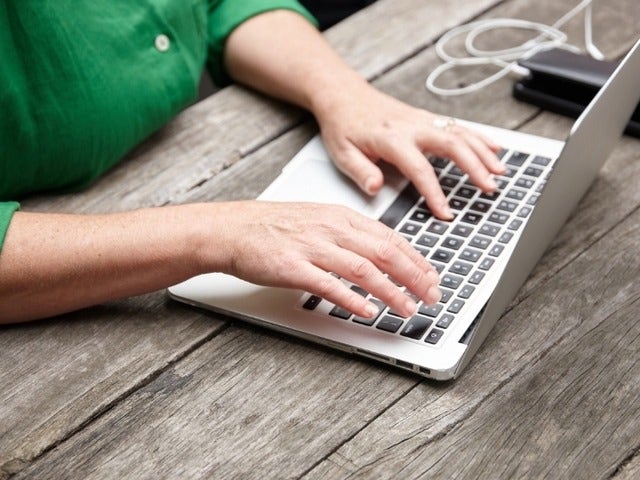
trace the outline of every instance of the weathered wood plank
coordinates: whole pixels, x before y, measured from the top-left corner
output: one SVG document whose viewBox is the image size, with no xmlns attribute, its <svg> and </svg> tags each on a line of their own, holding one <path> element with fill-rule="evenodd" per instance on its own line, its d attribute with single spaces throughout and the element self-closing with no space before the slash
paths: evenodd
<svg viewBox="0 0 640 480">
<path fill-rule="evenodd" d="M 636 448 L 635 454 L 631 460 L 627 463 L 622 466 L 612 477 L 616 480 L 632 480 L 640 478 L 640 458 L 637 454 L 638 450 Z"/>
<path fill-rule="evenodd" d="M 503 317 L 467 373 L 456 382 L 434 392 L 432 385 L 424 384 L 413 390 L 309 474 L 306 478 L 380 478 L 391 472 L 402 472 L 402 478 L 453 478 L 607 478 L 630 453 L 637 450 L 640 433 L 638 384 L 640 380 L 640 366 L 636 353 L 640 345 L 640 327 L 638 321 L 640 257 L 627 253 L 637 250 L 640 230 L 640 210 L 636 209 L 614 232 L 597 242 L 541 288 Z"/>
<path fill-rule="evenodd" d="M 165 293 L 156 293 L 63 316 L 58 319 L 21 326 L 3 327 L 0 334 L 0 478 L 20 469 L 25 463 L 70 435 L 84 423 L 104 411 L 154 376 L 158 370 L 165 368 L 211 337 L 222 325 L 221 321 L 165 302 Z"/>
<path fill-rule="evenodd" d="M 349 438 L 388 404 L 389 399 L 413 387 L 415 379 L 383 368 L 372 370 L 369 365 L 322 349 L 296 345 L 271 333 L 231 327 L 198 350 L 198 355 L 192 355 L 170 368 L 146 387 L 134 393 L 120 405 L 44 457 L 32 467 L 20 472 L 15 478 L 189 478 L 294 478 L 312 466 L 314 459 L 329 454 L 334 447 L 336 438 Z"/>
</svg>

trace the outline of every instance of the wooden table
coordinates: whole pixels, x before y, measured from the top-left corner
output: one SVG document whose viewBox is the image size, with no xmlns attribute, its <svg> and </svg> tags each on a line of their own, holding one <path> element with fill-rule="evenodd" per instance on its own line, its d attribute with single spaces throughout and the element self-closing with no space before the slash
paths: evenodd
<svg viewBox="0 0 640 480">
<path fill-rule="evenodd" d="M 257 478 L 345 478 L 640 478 L 640 325 L 640 208 L 640 141 L 623 137 L 598 178 L 466 371 L 456 382 L 438 383 L 173 302 L 162 292 L 115 302 L 43 322 L 0 328 L 0 478 Z M 191 108 L 129 155 L 125 162 L 84 193 L 25 201 L 25 210 L 99 212 L 194 201 L 253 198 L 276 176 L 282 166 L 317 130 L 307 114 L 237 87 L 224 89 Z M 514 0 L 382 0 L 331 29 L 326 35 L 349 62 L 380 88 L 408 102 L 437 112 L 562 139 L 572 121 L 511 99 L 512 79 L 505 79 L 474 95 L 441 99 L 424 91 L 425 75 L 439 64 L 432 43 L 450 27 L 478 18 L 509 16 L 552 23 L 577 2 Z M 595 41 L 609 58 L 619 57 L 633 44 L 640 26 L 640 4 L 635 0 L 597 1 L 594 9 Z M 572 41 L 582 46 L 582 19 L 573 20 L 566 28 Z M 462 71 L 448 84 L 470 82 L 478 72 Z M 484 40 L 490 43 L 506 41 L 504 36 Z"/>
</svg>

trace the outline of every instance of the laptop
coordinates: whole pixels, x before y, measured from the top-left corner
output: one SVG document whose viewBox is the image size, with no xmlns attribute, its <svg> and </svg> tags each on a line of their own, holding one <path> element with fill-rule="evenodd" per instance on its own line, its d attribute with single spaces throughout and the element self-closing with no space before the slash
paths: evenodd
<svg viewBox="0 0 640 480">
<path fill-rule="evenodd" d="M 439 220 L 431 215 L 415 189 L 390 166 L 385 173 L 386 183 L 381 192 L 372 198 L 365 195 L 333 165 L 318 136 L 300 150 L 258 199 L 272 201 L 307 201 L 342 204 L 381 221 L 402 234 L 440 270 L 442 298 L 436 306 L 419 303 L 418 313 L 410 318 L 403 318 L 383 305 L 380 314 L 374 320 L 357 317 L 323 299 L 302 291 L 260 286 L 220 273 L 200 275 L 169 288 L 169 295 L 176 300 L 251 322 L 347 352 L 385 363 L 437 380 L 449 380 L 460 375 L 593 181 L 622 133 L 640 97 L 640 45 L 638 41 L 575 123 L 565 142 L 470 122 L 460 122 L 485 134 L 504 146 L 499 155 L 507 168 L 506 174 L 496 178 L 499 188 L 495 194 L 486 195 L 467 180 L 467 176 L 450 161 L 429 157 L 456 217 L 449 222 Z M 349 285 L 358 293 L 371 297 L 357 285 Z"/>
</svg>

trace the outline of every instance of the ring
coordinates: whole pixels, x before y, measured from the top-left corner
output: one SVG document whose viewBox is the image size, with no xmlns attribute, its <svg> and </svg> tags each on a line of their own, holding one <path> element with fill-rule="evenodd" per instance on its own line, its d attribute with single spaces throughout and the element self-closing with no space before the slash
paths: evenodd
<svg viewBox="0 0 640 480">
<path fill-rule="evenodd" d="M 439 116 L 434 119 L 432 123 L 435 128 L 444 130 L 445 131 L 449 131 L 452 127 L 456 125 L 456 120 L 451 117 L 445 117 Z"/>
</svg>

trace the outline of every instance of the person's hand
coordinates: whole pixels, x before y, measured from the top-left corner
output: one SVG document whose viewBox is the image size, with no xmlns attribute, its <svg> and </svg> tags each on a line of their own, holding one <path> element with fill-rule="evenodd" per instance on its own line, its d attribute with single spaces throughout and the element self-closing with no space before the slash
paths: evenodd
<svg viewBox="0 0 640 480">
<path fill-rule="evenodd" d="M 416 305 L 409 292 L 429 304 L 437 303 L 441 295 L 438 288 L 439 276 L 433 267 L 401 236 L 379 222 L 367 218 L 345 207 L 306 203 L 291 203 L 248 201 L 229 204 L 204 204 L 205 211 L 198 218 L 210 218 L 212 222 L 200 248 L 204 253 L 203 269 L 228 273 L 253 283 L 272 286 L 302 289 L 336 304 L 358 315 L 369 318 L 376 314 L 377 308 L 344 284 L 336 275 L 360 286 L 401 314 L 409 316 L 415 313 Z M 407 287 L 408 292 L 404 292 L 383 273 L 389 274 L 397 283 Z M 216 240 L 206 245 L 206 237 Z"/>
<path fill-rule="evenodd" d="M 320 125 L 322 136 L 328 150 L 336 166 L 369 195 L 375 195 L 383 185 L 384 177 L 376 163 L 381 160 L 391 163 L 409 179 L 425 199 L 432 212 L 439 218 L 448 219 L 453 217 L 432 167 L 425 157 L 426 153 L 451 159 L 464 171 L 469 174 L 470 179 L 485 192 L 496 190 L 496 185 L 492 178 L 493 174 L 504 174 L 504 167 L 495 154 L 500 148 L 496 143 L 476 132 L 422 109 L 414 108 L 379 91 L 364 82 L 334 92 L 314 107 L 314 113 Z"/>
</svg>

